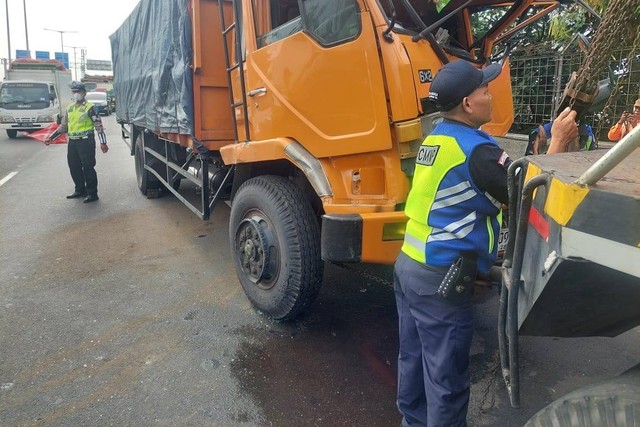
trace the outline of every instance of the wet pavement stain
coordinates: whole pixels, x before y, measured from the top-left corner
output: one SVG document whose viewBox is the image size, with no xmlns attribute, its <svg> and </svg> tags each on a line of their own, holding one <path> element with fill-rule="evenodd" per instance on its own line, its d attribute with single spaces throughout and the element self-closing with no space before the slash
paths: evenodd
<svg viewBox="0 0 640 427">
<path fill-rule="evenodd" d="M 331 426 L 352 425 L 383 426 L 399 424 L 400 418 L 395 407 L 397 340 L 395 305 L 391 288 L 378 285 L 367 286 L 368 292 L 360 292 L 364 284 L 346 279 L 332 280 L 335 275 L 345 275 L 345 271 L 327 264 L 324 286 L 316 303 L 307 317 L 292 323 L 274 323 L 264 317 L 263 328 L 246 328 L 235 331 L 244 338 L 231 364 L 232 374 L 238 379 L 241 389 L 259 402 L 266 418 L 276 425 L 292 426 L 297 425 Z"/>
<path fill-rule="evenodd" d="M 232 375 L 236 377 L 242 390 L 256 400 L 267 419 L 275 425 L 292 426 L 302 425 L 329 426 L 363 425 L 372 426 L 400 425 L 400 417 L 395 405 L 397 381 L 397 353 L 398 349 L 397 316 L 393 291 L 389 285 L 364 281 L 353 272 L 328 264 L 325 268 L 325 280 L 318 299 L 307 317 L 292 323 L 276 323 L 263 316 L 261 328 L 247 327 L 234 331 L 243 338 L 230 364 Z M 472 388 L 469 416 L 469 426 L 491 425 L 496 409 L 496 393 L 503 388 L 500 375 L 495 330 L 484 320 L 477 323 L 470 361 Z M 474 298 L 476 311 L 492 310 L 497 296 L 496 288 L 489 286 L 477 286 Z M 380 267 L 376 274 L 385 279 L 391 279 L 391 267 Z"/>
</svg>

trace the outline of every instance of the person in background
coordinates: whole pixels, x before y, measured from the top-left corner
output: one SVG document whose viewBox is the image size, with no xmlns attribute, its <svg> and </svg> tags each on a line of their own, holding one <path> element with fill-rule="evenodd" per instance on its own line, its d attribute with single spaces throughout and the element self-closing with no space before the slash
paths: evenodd
<svg viewBox="0 0 640 427">
<path fill-rule="evenodd" d="M 94 130 L 99 136 L 101 152 L 107 153 L 109 149 L 101 120 L 93 104 L 85 100 L 86 90 L 84 83 L 73 81 L 71 85 L 74 102 L 70 103 L 60 126 L 44 143 L 48 145 L 60 135 L 66 133 L 68 134 L 68 143 L 67 158 L 71 176 L 75 185 L 75 189 L 73 193 L 67 196 L 67 199 L 84 198 L 83 203 L 94 202 L 98 200 L 97 185 L 97 175 L 95 170 L 96 160 L 95 154 L 96 150 L 96 144 Z"/>
<path fill-rule="evenodd" d="M 404 243 L 394 267 L 394 289 L 399 321 L 399 345 L 397 406 L 402 415 L 402 426 L 465 427 L 470 393 L 469 354 L 473 331 L 472 290 L 466 282 L 478 272 L 487 272 L 495 261 L 500 225 L 498 219 L 502 204 L 507 204 L 507 168 L 512 162 L 491 136 L 478 128 L 492 120 L 492 99 L 487 84 L 499 76 L 502 67 L 493 63 L 480 71 L 464 59 L 444 64 L 431 83 L 429 96 L 443 116 L 443 120 L 423 142 L 418 152 L 412 186 L 406 203 L 405 212 L 408 218 Z M 554 120 L 548 153 L 566 152 L 570 140 L 577 138 L 576 112 L 567 108 Z M 449 280 L 458 267 L 466 273 L 458 276 L 464 280 Z"/>
<path fill-rule="evenodd" d="M 552 136 L 551 130 L 553 122 L 549 122 L 539 126 L 529 134 L 528 144 L 524 155 L 532 155 L 545 154 L 548 147 L 548 143 Z M 591 126 L 586 124 L 580 124 L 578 127 L 578 140 L 569 145 L 568 151 L 578 151 L 576 150 L 589 151 L 599 148 L 596 139 Z"/>
<path fill-rule="evenodd" d="M 619 121 L 609 130 L 608 134 L 608 138 L 612 141 L 619 141 L 634 128 L 640 121 L 640 97 L 635 102 L 631 113 L 625 111 L 622 115 Z"/>
</svg>

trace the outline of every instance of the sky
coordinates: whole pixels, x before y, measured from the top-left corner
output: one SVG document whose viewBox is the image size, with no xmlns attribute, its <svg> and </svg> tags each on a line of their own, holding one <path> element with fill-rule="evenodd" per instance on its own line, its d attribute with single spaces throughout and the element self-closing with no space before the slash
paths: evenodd
<svg viewBox="0 0 640 427">
<path fill-rule="evenodd" d="M 66 31 L 77 31 L 63 34 L 64 52 L 69 53 L 69 62 L 74 63 L 72 46 L 76 46 L 76 61 L 80 63 L 80 48 L 85 48 L 87 52 L 86 59 L 99 60 L 111 60 L 109 36 L 118 28 L 138 3 L 138 0 L 110 0 L 103 2 L 87 0 L 0 0 L 0 58 L 8 58 L 7 29 L 7 20 L 6 7 L 8 7 L 11 49 L 11 56 L 14 60 L 16 49 L 26 50 L 24 5 L 26 5 L 29 48 L 33 58 L 36 51 L 49 51 L 53 59 L 53 52 L 61 52 L 61 40 L 59 32 L 47 31 L 43 28 Z M 109 72 L 96 72 L 90 74 L 112 74 Z M 0 65 L 0 76 L 4 73 Z"/>
</svg>

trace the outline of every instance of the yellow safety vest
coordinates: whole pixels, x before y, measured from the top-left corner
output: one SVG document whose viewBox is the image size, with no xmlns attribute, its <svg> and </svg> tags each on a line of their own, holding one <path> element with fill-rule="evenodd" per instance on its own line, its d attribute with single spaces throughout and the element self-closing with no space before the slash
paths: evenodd
<svg viewBox="0 0 640 427">
<path fill-rule="evenodd" d="M 93 106 L 93 104 L 87 101 L 85 103 L 78 106 L 75 102 L 70 104 L 67 110 L 68 124 L 68 135 L 70 139 L 79 139 L 88 137 L 88 135 L 93 134 L 94 128 L 93 121 L 89 115 L 89 111 Z"/>
<path fill-rule="evenodd" d="M 405 207 L 408 220 L 402 252 L 420 263 L 446 267 L 450 266 L 462 252 L 474 252 L 479 256 L 478 265 L 481 271 L 487 271 L 495 260 L 496 250 L 496 236 L 499 230 L 500 203 L 475 186 L 467 162 L 477 144 L 495 144 L 490 136 L 479 130 L 451 122 L 439 123 L 421 145 L 416 161 L 416 166 L 411 189 Z"/>
</svg>

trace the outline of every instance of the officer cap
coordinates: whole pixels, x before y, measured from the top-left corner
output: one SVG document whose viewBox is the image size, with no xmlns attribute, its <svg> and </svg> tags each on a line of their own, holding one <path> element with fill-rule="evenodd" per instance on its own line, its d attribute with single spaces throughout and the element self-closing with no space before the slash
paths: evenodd
<svg viewBox="0 0 640 427">
<path fill-rule="evenodd" d="M 81 91 L 86 92 L 86 88 L 84 84 L 84 83 L 77 81 L 73 81 L 72 83 L 71 81 L 70 87 L 72 91 Z"/>
<path fill-rule="evenodd" d="M 452 109 L 456 106 L 466 97 L 479 87 L 488 83 L 498 77 L 502 69 L 501 65 L 497 63 L 493 63 L 480 70 L 467 61 L 463 60 L 457 60 L 446 64 L 437 73 L 432 82 L 430 87 L 429 98 L 436 106 L 441 111 L 447 111 Z"/>
</svg>

